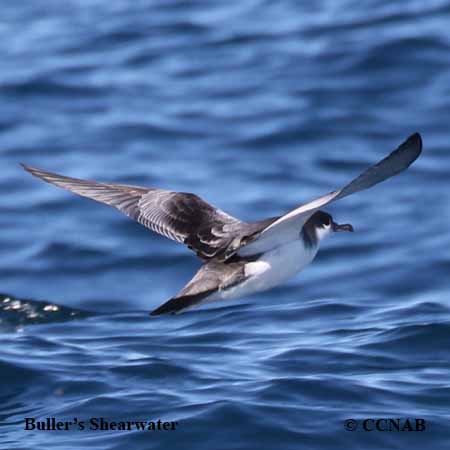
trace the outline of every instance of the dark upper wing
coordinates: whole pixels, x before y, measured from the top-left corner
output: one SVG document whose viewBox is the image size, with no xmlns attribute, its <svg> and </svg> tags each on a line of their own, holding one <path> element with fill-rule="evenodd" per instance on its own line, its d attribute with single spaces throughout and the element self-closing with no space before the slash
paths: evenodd
<svg viewBox="0 0 450 450">
<path fill-rule="evenodd" d="M 264 229 L 247 240 L 248 244 L 239 249 L 238 254 L 244 256 L 264 251 L 286 242 L 296 239 L 305 222 L 319 209 L 337 200 L 371 187 L 403 171 L 417 159 L 422 149 L 422 141 L 418 132 L 412 135 L 395 150 L 385 158 L 369 168 L 356 178 L 342 188 L 325 195 L 301 206 L 275 220 Z"/>
<path fill-rule="evenodd" d="M 175 241 L 183 243 L 195 251 L 200 258 L 207 260 L 215 257 L 224 259 L 225 251 L 238 233 L 249 225 L 244 223 L 207 203 L 195 194 L 175 192 L 165 190 L 116 184 L 100 183 L 63 176 L 24 165 L 22 166 L 33 175 L 45 181 L 80 195 L 114 207 L 148 228 Z"/>
</svg>

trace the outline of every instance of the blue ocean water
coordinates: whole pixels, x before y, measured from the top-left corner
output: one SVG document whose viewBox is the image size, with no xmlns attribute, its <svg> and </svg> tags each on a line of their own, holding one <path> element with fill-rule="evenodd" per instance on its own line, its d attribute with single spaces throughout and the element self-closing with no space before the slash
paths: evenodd
<svg viewBox="0 0 450 450">
<path fill-rule="evenodd" d="M 0 166 L 0 293 L 0 448 L 5 449 L 333 449 L 448 449 L 450 444 L 450 234 L 449 230 L 450 2 L 442 0 L 400 2 L 219 0 L 214 2 L 171 0 L 136 1 L 34 0 L 26 2 L 4 2 L 0 19 Z M 424 154 L 406 173 L 369 191 L 347 198 L 328 209 L 338 222 L 352 222 L 356 232 L 335 236 L 324 244 L 315 262 L 297 277 L 272 291 L 174 316 L 148 317 L 148 312 L 177 292 L 200 266 L 188 249 L 148 232 L 114 210 L 37 181 L 20 169 L 19 161 L 76 177 L 194 192 L 243 220 L 256 220 L 283 213 L 302 202 L 340 186 L 386 155 L 416 130 L 424 137 Z M 179 422 L 176 431 L 98 430 L 24 431 L 25 417 L 86 421 L 101 417 L 109 421 L 161 420 Z M 427 425 L 423 432 L 363 431 L 364 418 L 424 418 Z M 359 421 L 354 433 L 344 428 L 346 418 Z"/>
</svg>

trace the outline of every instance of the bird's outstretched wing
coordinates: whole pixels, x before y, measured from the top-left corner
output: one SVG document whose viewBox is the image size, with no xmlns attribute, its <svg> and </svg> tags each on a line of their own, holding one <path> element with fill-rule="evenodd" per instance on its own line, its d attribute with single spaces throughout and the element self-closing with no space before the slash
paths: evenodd
<svg viewBox="0 0 450 450">
<path fill-rule="evenodd" d="M 42 180 L 80 195 L 114 207 L 151 230 L 175 241 L 183 243 L 196 252 L 199 257 L 205 260 L 216 258 L 221 259 L 225 251 L 236 235 L 245 230 L 249 225 L 210 205 L 195 194 L 176 192 L 158 189 L 116 184 L 103 183 L 67 177 L 28 166 L 23 165 L 24 169 Z"/>
<path fill-rule="evenodd" d="M 422 149 L 422 141 L 419 132 L 412 135 L 395 150 L 382 160 L 368 169 L 341 189 L 331 192 L 299 207 L 284 215 L 261 231 L 256 233 L 239 249 L 238 254 L 243 256 L 268 250 L 284 242 L 289 242 L 297 237 L 299 232 L 307 220 L 319 209 L 337 200 L 371 187 L 405 170 L 418 158 Z"/>
</svg>

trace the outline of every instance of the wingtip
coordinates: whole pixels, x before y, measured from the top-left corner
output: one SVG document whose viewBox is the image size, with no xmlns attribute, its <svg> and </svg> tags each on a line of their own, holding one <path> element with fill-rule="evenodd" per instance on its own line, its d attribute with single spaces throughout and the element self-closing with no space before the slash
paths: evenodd
<svg viewBox="0 0 450 450">
<path fill-rule="evenodd" d="M 20 162 L 20 166 L 26 171 L 33 175 L 39 170 L 35 168 L 24 163 Z"/>
<path fill-rule="evenodd" d="M 416 132 L 411 135 L 408 138 L 405 143 L 406 144 L 414 146 L 417 150 L 419 154 L 422 150 L 423 144 L 422 138 L 419 132 Z"/>
<path fill-rule="evenodd" d="M 420 133 L 416 132 L 412 134 L 400 145 L 396 151 L 405 158 L 405 164 L 402 170 L 403 170 L 413 163 L 420 155 L 422 151 L 423 142 Z"/>
<path fill-rule="evenodd" d="M 49 172 L 45 171 L 45 170 L 22 163 L 19 163 L 25 171 L 31 174 L 31 175 L 44 181 L 52 183 L 52 181 L 48 178 L 53 176 L 58 177 L 58 176 L 59 175 Z M 59 176 L 60 177 L 62 178 L 62 176 Z"/>
</svg>

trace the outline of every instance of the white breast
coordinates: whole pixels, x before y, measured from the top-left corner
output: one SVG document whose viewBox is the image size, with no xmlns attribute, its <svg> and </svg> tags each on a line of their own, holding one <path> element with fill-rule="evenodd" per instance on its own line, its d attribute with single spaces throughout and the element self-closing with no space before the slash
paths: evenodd
<svg viewBox="0 0 450 450">
<path fill-rule="evenodd" d="M 318 247 L 309 248 L 304 246 L 302 240 L 298 239 L 268 252 L 263 255 L 256 261 L 245 264 L 245 274 L 248 279 L 239 285 L 225 291 L 220 294 L 220 298 L 234 298 L 239 296 L 246 295 L 271 288 L 281 283 L 296 274 L 312 261 L 317 253 Z"/>
</svg>

